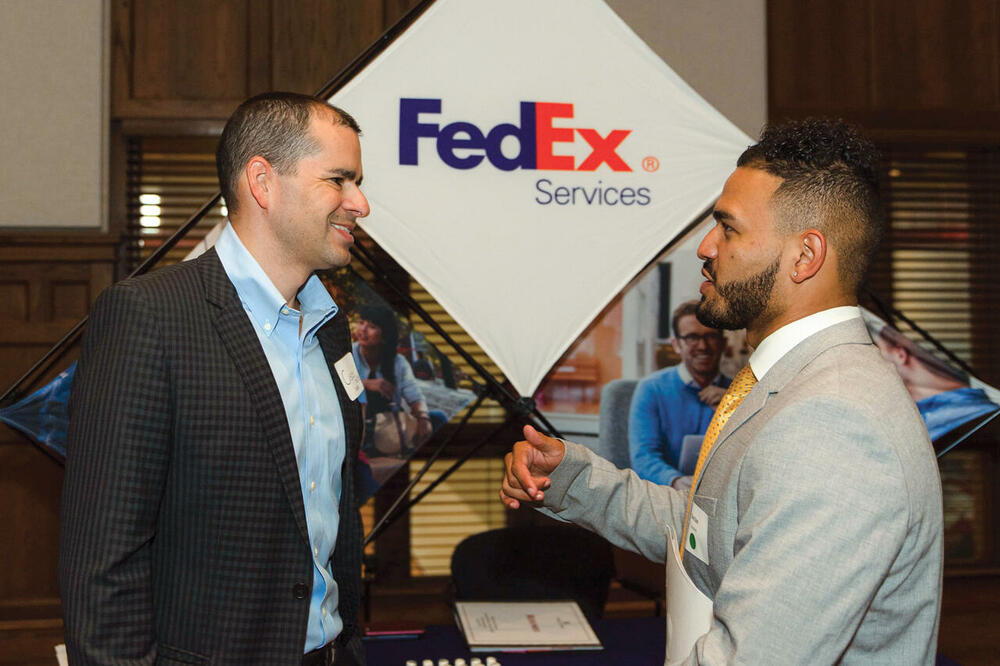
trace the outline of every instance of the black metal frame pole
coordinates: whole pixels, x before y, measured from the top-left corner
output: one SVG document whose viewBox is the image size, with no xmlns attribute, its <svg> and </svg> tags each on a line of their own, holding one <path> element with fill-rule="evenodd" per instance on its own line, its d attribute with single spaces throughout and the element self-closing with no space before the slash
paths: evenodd
<svg viewBox="0 0 1000 666">
<path fill-rule="evenodd" d="M 435 459 L 429 459 L 421 470 L 400 494 L 390 508 L 364 541 L 366 547 L 369 542 L 378 538 L 386 529 L 418 503 L 485 446 L 500 432 L 511 424 L 515 417 L 515 413 L 509 412 L 507 418 L 494 428 L 491 432 L 436 478 L 413 499 L 408 499 L 409 494 Z M 443 451 L 443 444 L 436 453 Z"/>
<path fill-rule="evenodd" d="M 890 305 L 878 296 L 868 286 L 863 286 L 862 291 L 873 300 L 884 313 L 890 313 L 893 317 L 901 320 L 904 322 L 942 353 L 971 376 L 977 376 L 972 367 L 948 349 L 928 332 L 921 327 L 901 311 Z M 891 324 L 895 323 L 890 321 Z"/>
<path fill-rule="evenodd" d="M 511 425 L 515 417 L 515 413 L 511 412 L 505 420 L 505 421 L 499 424 L 484 438 L 476 445 L 468 450 L 463 456 L 455 461 L 448 469 L 443 472 L 436 478 L 414 498 L 401 507 L 400 512 L 403 513 L 407 511 L 415 505 L 477 453 L 487 444 L 500 432 Z"/>
<path fill-rule="evenodd" d="M 536 417 L 553 436 L 562 437 L 559 432 L 538 409 L 530 399 L 523 400 L 511 393 L 499 382 L 435 321 L 427 311 L 407 292 L 396 285 L 370 252 L 360 244 L 355 244 L 351 251 L 354 257 L 406 303 L 407 307 L 412 310 L 453 348 L 486 382 L 494 396 L 506 401 L 511 409 L 518 412 L 527 412 Z"/>
<path fill-rule="evenodd" d="M 351 62 L 329 80 L 313 95 L 318 98 L 327 98 L 333 94 L 349 81 L 375 58 L 414 22 L 436 0 L 423 0 L 411 9 L 392 26 L 383 32 L 379 37 Z"/>
<path fill-rule="evenodd" d="M 467 424 L 473 414 L 481 405 L 485 397 L 485 393 L 481 392 L 474 403 L 467 409 L 466 413 L 446 439 L 437 447 L 432 455 L 427 459 L 422 467 L 406 487 L 393 502 L 379 521 L 365 538 L 363 545 L 366 546 L 379 535 L 398 518 L 396 510 L 403 502 L 409 493 L 422 478 L 451 442 Z"/>
<path fill-rule="evenodd" d="M 936 454 L 936 458 L 940 458 L 953 449 L 959 444 L 981 429 L 1000 415 L 1000 408 L 990 414 L 974 427 L 950 444 L 945 448 Z"/>
</svg>

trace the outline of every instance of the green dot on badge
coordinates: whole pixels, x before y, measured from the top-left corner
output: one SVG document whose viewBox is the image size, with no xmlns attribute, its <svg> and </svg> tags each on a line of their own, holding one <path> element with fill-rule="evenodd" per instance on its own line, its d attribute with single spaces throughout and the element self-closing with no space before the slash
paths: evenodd
<svg viewBox="0 0 1000 666">
<path fill-rule="evenodd" d="M 696 540 L 694 534 L 689 534 L 689 545 L 692 550 L 696 550 Z"/>
</svg>

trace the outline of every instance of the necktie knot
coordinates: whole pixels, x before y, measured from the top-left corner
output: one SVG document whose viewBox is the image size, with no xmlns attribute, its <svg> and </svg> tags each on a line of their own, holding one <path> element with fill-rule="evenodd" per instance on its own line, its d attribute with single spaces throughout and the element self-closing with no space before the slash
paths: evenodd
<svg viewBox="0 0 1000 666">
<path fill-rule="evenodd" d="M 710 437 L 713 443 L 731 415 L 757 382 L 751 367 L 747 365 L 739 371 L 720 401 L 705 437 L 703 448 L 708 444 Z M 713 425 L 717 427 L 713 431 Z"/>
</svg>

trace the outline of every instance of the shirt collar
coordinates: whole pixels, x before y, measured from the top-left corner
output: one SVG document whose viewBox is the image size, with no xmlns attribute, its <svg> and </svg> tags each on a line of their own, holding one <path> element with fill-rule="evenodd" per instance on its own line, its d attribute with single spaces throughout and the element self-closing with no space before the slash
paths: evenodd
<svg viewBox="0 0 1000 666">
<path fill-rule="evenodd" d="M 220 260 L 242 303 L 253 322 L 269 337 L 281 315 L 294 311 L 287 306 L 283 297 L 257 261 L 241 241 L 231 223 L 227 223 L 216 242 L 215 248 Z M 336 314 L 338 307 L 317 276 L 312 275 L 297 294 L 301 312 L 304 317 L 304 330 L 311 330 Z"/>
<path fill-rule="evenodd" d="M 702 387 L 696 382 L 683 361 L 676 366 L 678 376 L 684 385 L 701 390 Z M 710 382 L 709 385 L 718 385 L 722 373 L 718 373 Z"/>
<path fill-rule="evenodd" d="M 856 306 L 840 306 L 821 311 L 789 323 L 770 334 L 758 345 L 749 358 L 749 364 L 758 381 L 789 351 L 805 339 L 822 330 L 845 321 L 861 317 L 860 309 Z"/>
</svg>

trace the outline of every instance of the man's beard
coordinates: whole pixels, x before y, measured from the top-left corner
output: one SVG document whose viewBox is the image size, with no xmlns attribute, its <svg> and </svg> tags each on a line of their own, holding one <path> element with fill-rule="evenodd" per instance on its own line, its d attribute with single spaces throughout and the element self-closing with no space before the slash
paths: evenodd
<svg viewBox="0 0 1000 666">
<path fill-rule="evenodd" d="M 768 307 L 780 264 L 780 256 L 773 263 L 758 273 L 740 281 L 733 281 L 723 284 L 715 282 L 715 273 L 709 259 L 704 262 L 705 271 L 712 277 L 717 297 L 714 301 L 709 301 L 704 294 L 696 312 L 697 319 L 705 326 L 718 329 L 735 330 L 746 328 L 761 317 Z"/>
</svg>

